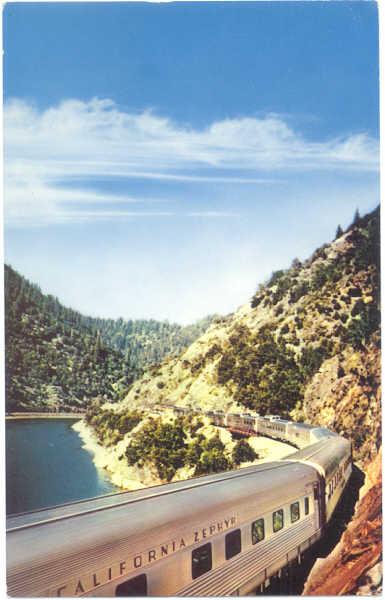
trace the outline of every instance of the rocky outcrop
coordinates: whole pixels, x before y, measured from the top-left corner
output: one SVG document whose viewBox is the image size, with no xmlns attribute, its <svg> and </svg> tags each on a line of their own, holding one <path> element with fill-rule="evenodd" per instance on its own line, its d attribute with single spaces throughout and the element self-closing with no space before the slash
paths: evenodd
<svg viewBox="0 0 385 600">
<path fill-rule="evenodd" d="M 381 355 L 379 347 L 373 344 L 364 351 L 356 351 L 350 348 L 330 359 L 326 360 L 307 387 L 304 396 L 303 410 L 305 418 L 308 422 L 327 427 L 349 437 L 355 442 L 355 462 L 363 467 L 377 455 L 381 442 Z"/>
<path fill-rule="evenodd" d="M 317 560 L 309 576 L 302 595 L 328 596 L 333 595 L 376 595 L 382 593 L 382 488 L 381 451 L 368 467 L 364 486 L 361 490 L 355 513 L 340 541 L 331 554 L 325 559 Z"/>
</svg>

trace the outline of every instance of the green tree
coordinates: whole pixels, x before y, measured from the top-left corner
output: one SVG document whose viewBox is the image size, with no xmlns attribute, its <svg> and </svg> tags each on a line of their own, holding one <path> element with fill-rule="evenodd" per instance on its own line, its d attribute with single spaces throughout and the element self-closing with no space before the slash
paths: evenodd
<svg viewBox="0 0 385 600">
<path fill-rule="evenodd" d="M 236 466 L 243 462 L 247 462 L 252 461 L 258 458 L 257 454 L 255 452 L 252 448 L 247 441 L 241 439 L 237 443 L 234 448 L 232 454 L 232 460 Z"/>
<path fill-rule="evenodd" d="M 231 463 L 224 454 L 223 451 L 215 447 L 210 450 L 204 450 L 200 458 L 200 460 L 196 468 L 195 472 L 197 475 L 204 474 L 220 472 L 225 471 L 231 469 Z"/>
<path fill-rule="evenodd" d="M 359 209 L 357 208 L 355 212 L 353 220 L 352 225 L 355 226 L 359 225 L 361 217 L 360 216 Z"/>
<path fill-rule="evenodd" d="M 340 225 L 338 225 L 335 236 L 335 239 L 337 239 L 341 236 L 343 235 L 343 231 Z"/>
</svg>

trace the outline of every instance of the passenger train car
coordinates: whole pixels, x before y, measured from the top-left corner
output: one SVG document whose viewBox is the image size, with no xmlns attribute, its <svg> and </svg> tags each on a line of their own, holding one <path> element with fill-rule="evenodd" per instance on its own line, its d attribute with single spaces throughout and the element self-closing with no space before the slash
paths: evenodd
<svg viewBox="0 0 385 600">
<path fill-rule="evenodd" d="M 212 410 L 207 415 L 213 423 L 249 433 L 255 432 L 289 442 L 299 448 L 282 460 L 131 492 L 125 492 L 9 517 L 7 521 L 7 578 L 9 595 L 14 597 L 49 596 L 202 596 L 245 595 L 263 585 L 289 563 L 300 560 L 306 550 L 322 536 L 349 479 L 352 468 L 351 443 L 326 429 L 253 414 L 228 414 Z"/>
</svg>

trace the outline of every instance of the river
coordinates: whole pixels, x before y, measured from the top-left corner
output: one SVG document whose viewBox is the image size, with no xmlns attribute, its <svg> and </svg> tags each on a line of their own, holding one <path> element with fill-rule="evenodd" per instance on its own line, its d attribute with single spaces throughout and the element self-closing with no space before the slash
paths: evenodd
<svg viewBox="0 0 385 600">
<path fill-rule="evenodd" d="M 7 514 L 12 514 L 32 510 L 110 493 L 118 490 L 101 471 L 97 470 L 93 463 L 91 454 L 82 448 L 82 442 L 79 436 L 71 427 L 76 420 L 59 419 L 7 420 L 6 425 L 6 500 Z"/>
</svg>

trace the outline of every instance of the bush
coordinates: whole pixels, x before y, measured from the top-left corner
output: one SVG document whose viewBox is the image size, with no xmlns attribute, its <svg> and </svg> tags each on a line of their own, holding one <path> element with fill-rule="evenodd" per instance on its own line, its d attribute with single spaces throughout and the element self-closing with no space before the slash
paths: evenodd
<svg viewBox="0 0 385 600">
<path fill-rule="evenodd" d="M 231 469 L 231 463 L 227 458 L 222 451 L 215 447 L 210 450 L 204 450 L 201 455 L 200 459 L 196 467 L 195 474 L 198 475 L 221 472 Z"/>
<path fill-rule="evenodd" d="M 248 442 L 244 440 L 239 440 L 235 446 L 232 453 L 232 460 L 236 466 L 243 462 L 247 462 L 252 461 L 258 458 L 258 456 Z"/>
<path fill-rule="evenodd" d="M 318 291 L 322 289 L 326 283 L 334 283 L 338 281 L 341 277 L 343 273 L 345 265 L 345 261 L 340 258 L 338 261 L 320 264 L 315 271 L 311 280 L 310 287 L 312 291 Z"/>
<path fill-rule="evenodd" d="M 307 281 L 303 281 L 301 282 L 295 286 L 290 293 L 290 301 L 293 302 L 297 302 L 300 298 L 309 293 L 310 289 L 309 283 Z"/>
<path fill-rule="evenodd" d="M 233 372 L 236 362 L 234 357 L 231 352 L 226 352 L 221 358 L 218 364 L 217 369 L 217 378 L 218 384 L 222 385 L 228 382 L 232 377 Z"/>
<path fill-rule="evenodd" d="M 309 379 L 313 374 L 317 372 L 324 361 L 330 356 L 331 349 L 329 343 L 325 339 L 324 345 L 320 346 L 310 346 L 306 347 L 303 351 L 300 359 L 300 363 L 303 374 L 305 380 Z"/>
<path fill-rule="evenodd" d="M 149 419 L 143 428 L 133 436 L 133 438 L 126 451 L 127 462 L 131 465 L 136 464 L 141 467 L 146 461 L 155 464 L 160 478 L 165 480 L 170 481 L 178 468 L 184 466 L 186 457 L 186 435 L 183 429 L 179 423 L 172 424 L 170 423 L 162 424 L 160 419 Z"/>
<path fill-rule="evenodd" d="M 124 435 L 132 430 L 141 420 L 141 415 L 136 411 L 129 411 L 122 413 L 118 413 L 111 410 L 100 410 L 100 401 L 91 405 L 86 414 L 86 422 L 93 427 L 99 440 L 106 445 L 113 445 L 123 439 Z"/>
<path fill-rule="evenodd" d="M 369 305 L 362 311 L 360 315 L 350 320 L 342 339 L 347 343 L 351 345 L 356 349 L 362 349 L 369 340 L 370 336 L 380 327 L 380 312 L 375 306 Z"/>
<path fill-rule="evenodd" d="M 275 304 L 279 302 L 290 288 L 292 286 L 293 280 L 290 276 L 291 275 L 285 275 L 278 279 L 277 283 L 276 284 L 277 288 L 275 292 L 274 292 L 272 296 L 272 300 L 273 304 Z"/>
<path fill-rule="evenodd" d="M 197 465 L 204 450 L 204 447 L 202 443 L 205 439 L 204 436 L 200 436 L 200 438 L 194 440 L 190 443 L 186 453 L 186 462 L 189 466 L 193 467 Z"/>
<path fill-rule="evenodd" d="M 231 463 L 225 455 L 225 447 L 218 435 L 207 440 L 201 433 L 187 445 L 186 431 L 192 429 L 185 419 L 178 418 L 174 423 L 162 424 L 160 419 L 149 419 L 142 429 L 134 435 L 126 451 L 127 463 L 132 466 L 136 465 L 141 467 L 146 463 L 155 465 L 159 476 L 162 480 L 169 481 L 173 478 L 178 468 L 187 466 L 195 468 L 195 474 L 218 472 L 231 469 Z"/>
<path fill-rule="evenodd" d="M 263 297 L 260 292 L 258 292 L 252 297 L 251 302 L 251 306 L 252 308 L 256 308 L 260 304 L 263 299 Z"/>
</svg>

